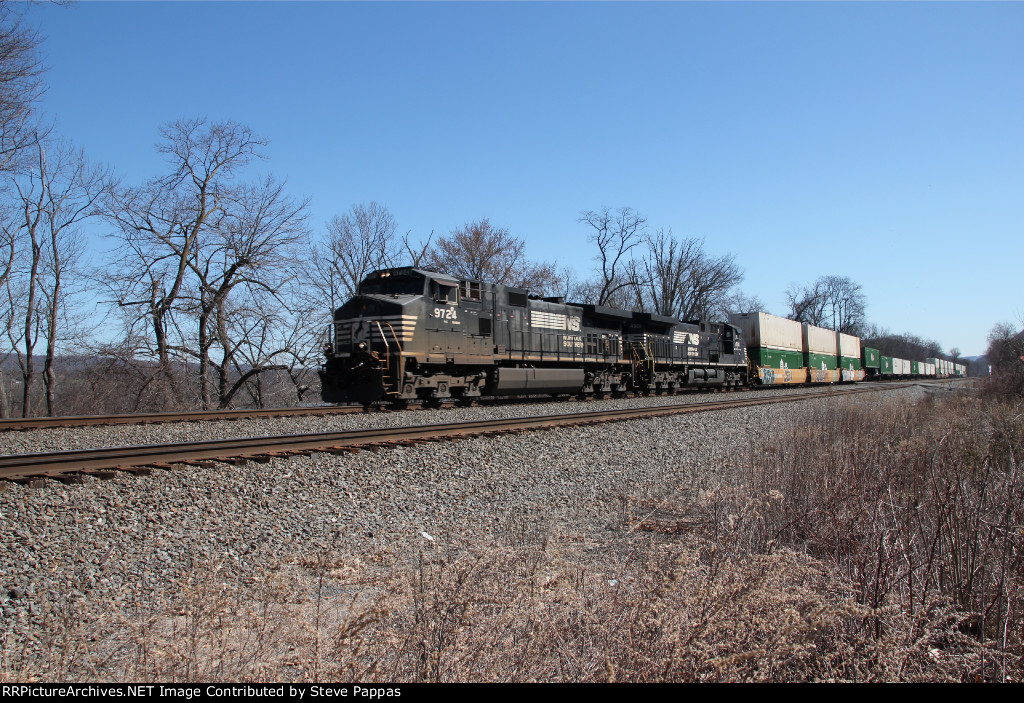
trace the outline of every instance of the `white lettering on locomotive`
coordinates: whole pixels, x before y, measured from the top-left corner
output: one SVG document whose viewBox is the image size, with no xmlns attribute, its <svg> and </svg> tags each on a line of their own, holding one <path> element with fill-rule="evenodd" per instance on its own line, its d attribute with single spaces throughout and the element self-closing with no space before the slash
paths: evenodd
<svg viewBox="0 0 1024 703">
<path fill-rule="evenodd" d="M 566 349 L 582 350 L 584 346 L 583 338 L 581 336 L 573 335 L 566 335 L 562 337 L 563 345 Z"/>
</svg>

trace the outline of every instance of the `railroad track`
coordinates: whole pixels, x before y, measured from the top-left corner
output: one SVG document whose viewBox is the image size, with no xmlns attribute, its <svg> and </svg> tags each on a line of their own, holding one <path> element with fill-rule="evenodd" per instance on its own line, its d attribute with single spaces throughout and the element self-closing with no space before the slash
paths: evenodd
<svg viewBox="0 0 1024 703">
<path fill-rule="evenodd" d="M 89 415 L 0 419 L 0 432 L 11 431 L 27 431 L 46 428 L 154 424 L 162 423 L 201 422 L 223 420 L 241 420 L 257 418 L 315 416 L 358 413 L 363 411 L 362 406 L 337 406 L 333 405 L 292 408 L 227 410 L 100 415 Z M 500 402 L 509 403 L 531 404 L 552 401 L 549 397 L 506 399 Z M 770 388 L 777 390 L 791 390 L 795 392 L 806 389 L 800 387 L 788 388 L 780 386 Z M 419 404 L 411 404 L 409 410 L 421 409 Z M 485 399 L 479 404 L 488 404 L 491 399 Z M 386 406 L 377 406 L 381 409 L 393 410 Z"/>
<path fill-rule="evenodd" d="M 265 409 L 226 410 L 107 415 L 89 415 L 0 419 L 0 431 L 19 431 L 58 427 L 74 427 L 185 422 L 199 422 L 219 420 L 238 420 L 262 417 L 271 417 L 344 414 L 362 411 L 361 406 L 314 406 L 312 407 Z"/>
<path fill-rule="evenodd" d="M 258 418 L 340 415 L 364 412 L 362 405 L 337 406 L 339 405 L 291 408 L 226 410 L 97 415 L 89 415 L 0 419 L 0 432 L 11 431 L 28 431 L 47 428 L 154 424 L 226 420 L 230 421 Z M 487 405 L 498 403 L 526 405 L 551 402 L 552 397 L 536 397 L 495 399 L 487 398 L 480 400 L 474 404 Z M 431 410 L 436 408 L 412 402 L 404 410 Z M 373 406 L 375 411 L 393 412 L 399 410 L 383 403 Z M 457 401 L 452 401 L 444 407 L 457 406 Z"/>
<path fill-rule="evenodd" d="M 682 404 L 552 415 L 375 429 L 209 440 L 192 442 L 8 455 L 0 457 L 0 479 L 40 485 L 46 477 L 70 483 L 82 482 L 85 476 L 108 478 L 123 472 L 145 474 L 154 470 L 169 469 L 175 464 L 196 465 L 211 468 L 218 462 L 236 464 L 248 461 L 267 462 L 273 458 L 320 452 L 340 454 L 397 445 L 413 445 L 427 442 L 452 440 L 463 437 L 483 436 L 604 423 L 676 414 L 697 413 L 775 403 L 797 402 L 816 398 L 854 395 L 907 387 L 914 383 L 901 383 L 882 386 L 826 388 L 796 395 L 732 398 L 696 404 Z"/>
</svg>

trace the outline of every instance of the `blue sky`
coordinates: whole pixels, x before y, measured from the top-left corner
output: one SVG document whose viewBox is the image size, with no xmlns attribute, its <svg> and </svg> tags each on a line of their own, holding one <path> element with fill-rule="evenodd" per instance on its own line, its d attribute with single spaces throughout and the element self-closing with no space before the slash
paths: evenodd
<svg viewBox="0 0 1024 703">
<path fill-rule="evenodd" d="M 863 284 L 872 322 L 919 334 L 970 355 L 982 353 L 992 324 L 1024 316 L 1021 274 L 1024 248 L 1024 3 L 590 3 L 80 2 L 71 7 L 35 6 L 28 13 L 45 38 L 48 89 L 43 106 L 61 132 L 133 184 L 163 171 L 154 146 L 161 123 L 194 116 L 241 121 L 271 140 L 262 169 L 287 179 L 292 195 L 309 198 L 315 228 L 356 203 L 377 200 L 392 209 L 402 231 L 441 233 L 483 216 L 526 240 L 529 256 L 590 271 L 593 252 L 577 219 L 582 210 L 629 205 L 678 235 L 704 237 L 710 253 L 734 252 L 747 275 L 742 288 L 782 315 L 786 286 L 829 274 L 847 275 Z"/>
</svg>

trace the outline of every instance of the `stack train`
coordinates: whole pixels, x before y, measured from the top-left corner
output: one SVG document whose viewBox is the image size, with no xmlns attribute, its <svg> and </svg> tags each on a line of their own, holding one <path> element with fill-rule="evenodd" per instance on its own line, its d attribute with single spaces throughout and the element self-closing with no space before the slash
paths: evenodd
<svg viewBox="0 0 1024 703">
<path fill-rule="evenodd" d="M 457 278 L 424 269 L 405 267 L 374 271 L 359 286 L 357 295 L 336 310 L 324 350 L 326 359 L 320 371 L 322 399 L 326 402 L 370 404 L 381 399 L 400 406 L 416 400 L 435 405 L 449 398 L 468 403 L 481 396 L 574 395 L 580 398 L 618 396 L 630 392 L 645 394 L 674 393 L 684 389 L 731 388 L 764 385 L 833 383 L 892 378 L 965 376 L 966 367 L 941 359 L 910 361 L 882 356 L 874 349 L 862 347 L 859 338 L 759 312 L 731 315 L 729 322 L 687 321 L 651 313 L 626 311 L 599 305 L 566 303 L 562 298 L 531 296 L 526 289 Z"/>
</svg>

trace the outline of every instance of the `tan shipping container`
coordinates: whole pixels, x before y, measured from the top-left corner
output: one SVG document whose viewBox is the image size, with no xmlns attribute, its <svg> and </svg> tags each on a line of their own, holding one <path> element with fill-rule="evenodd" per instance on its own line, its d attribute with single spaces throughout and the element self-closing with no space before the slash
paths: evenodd
<svg viewBox="0 0 1024 703">
<path fill-rule="evenodd" d="M 748 347 L 753 347 L 777 349 L 796 351 L 802 351 L 801 323 L 767 313 L 759 312 L 731 314 L 728 321 L 741 330 Z"/>
<path fill-rule="evenodd" d="M 838 342 L 836 333 L 834 331 L 821 328 L 804 323 L 802 326 L 804 349 L 807 352 L 832 356 L 837 356 L 838 348 Z"/>
<path fill-rule="evenodd" d="M 861 357 L 861 342 L 860 338 L 855 336 L 837 332 L 836 334 L 838 342 L 839 356 L 860 359 Z"/>
</svg>

